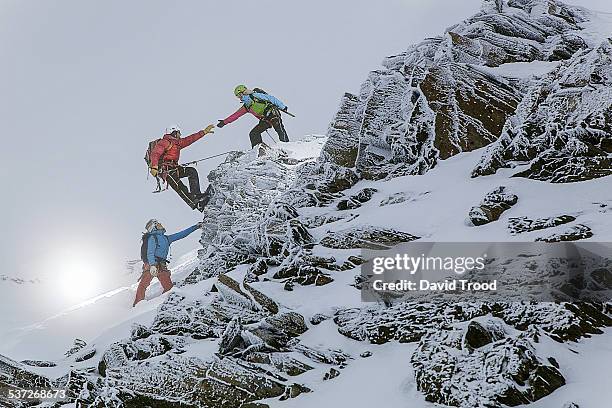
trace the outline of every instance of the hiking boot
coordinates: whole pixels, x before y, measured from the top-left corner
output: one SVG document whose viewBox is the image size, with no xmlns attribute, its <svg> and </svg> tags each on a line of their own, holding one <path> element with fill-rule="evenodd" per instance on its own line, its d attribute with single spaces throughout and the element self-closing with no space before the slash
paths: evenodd
<svg viewBox="0 0 612 408">
<path fill-rule="evenodd" d="M 206 207 L 207 203 L 207 201 L 199 201 L 198 203 L 197 201 L 195 208 L 193 209 L 197 209 L 199 212 L 203 212 L 205 207 Z"/>
<path fill-rule="evenodd" d="M 197 196 L 194 201 L 196 205 L 200 205 L 201 204 L 205 206 L 206 205 L 207 205 L 210 200 L 210 196 L 206 194 L 202 194 L 198 196 Z"/>
</svg>

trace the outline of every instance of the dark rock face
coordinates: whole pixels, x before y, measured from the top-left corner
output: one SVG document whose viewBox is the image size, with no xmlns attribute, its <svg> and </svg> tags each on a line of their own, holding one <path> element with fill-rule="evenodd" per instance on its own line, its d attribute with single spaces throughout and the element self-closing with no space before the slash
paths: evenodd
<svg viewBox="0 0 612 408">
<path fill-rule="evenodd" d="M 609 96 L 612 88 L 612 41 L 608 40 L 595 49 L 576 53 L 567 66 L 561 66 L 536 83 L 528 90 L 515 115 L 507 123 L 499 139 L 489 147 L 472 173 L 473 177 L 495 173 L 499 168 L 511 167 L 512 163 L 529 161 L 529 168 L 514 175 L 554 183 L 567 183 L 604 177 L 612 174 L 612 162 L 610 158 L 612 142 L 612 103 Z"/>
<path fill-rule="evenodd" d="M 482 325 L 475 321 L 471 321 L 466 330 L 464 342 L 467 347 L 473 349 L 477 349 L 491 343 L 494 339 L 491 333 L 485 329 Z"/>
<path fill-rule="evenodd" d="M 501 186 L 486 195 L 479 206 L 472 208 L 469 213 L 470 221 L 476 226 L 483 225 L 498 220 L 503 212 L 510 208 L 518 202 L 518 197 L 513 194 L 507 193 L 504 186 Z"/>
<path fill-rule="evenodd" d="M 38 360 L 25 360 L 21 361 L 21 363 L 27 366 L 40 367 L 54 367 L 58 365 L 54 362 L 50 361 Z"/>
<path fill-rule="evenodd" d="M 534 219 L 530 219 L 526 217 L 510 218 L 508 222 L 508 227 L 511 233 L 514 235 L 526 232 L 530 232 L 554 227 L 572 222 L 576 220 L 575 216 L 565 215 L 560 215 L 562 216 Z"/>
<path fill-rule="evenodd" d="M 329 372 L 325 373 L 324 377 L 323 378 L 324 381 L 329 380 L 335 378 L 340 375 L 340 371 L 332 367 L 333 368 L 330 368 Z"/>
<path fill-rule="evenodd" d="M 287 376 L 297 376 L 314 369 L 314 364 L 342 365 L 349 357 L 339 351 L 314 349 L 300 344 L 297 338 L 308 330 L 304 317 L 295 312 L 279 312 L 275 302 L 246 283 L 241 283 L 226 275 L 220 275 L 215 285 L 217 289 L 212 300 L 187 300 L 177 293 L 169 297 L 161 307 L 158 316 L 150 328 L 139 325 L 133 326 L 131 338 L 113 344 L 105 351 L 97 368 L 104 381 L 91 382 L 91 376 L 82 379 L 88 390 L 87 395 L 77 392 L 75 396 L 83 403 L 93 405 L 92 395 L 101 406 L 178 406 L 194 406 L 235 407 L 247 405 L 266 398 L 294 398 L 310 389 L 301 384 L 288 381 Z M 218 353 L 199 358 L 185 353 L 187 347 L 199 341 L 214 341 L 218 339 Z M 313 361 L 312 366 L 295 358 L 296 352 Z M 208 337 L 195 337 L 207 330 Z"/>
<path fill-rule="evenodd" d="M 321 286 L 333 282 L 333 278 L 322 272 L 319 268 L 309 265 L 302 265 L 298 266 L 293 266 L 282 269 L 274 275 L 274 279 L 286 279 L 288 278 L 293 282 L 303 285 L 312 285 Z"/>
<path fill-rule="evenodd" d="M 366 188 L 353 195 L 346 199 L 341 200 L 337 205 L 337 210 L 346 210 L 358 208 L 363 204 L 369 201 L 372 197 L 377 191 L 377 189 L 371 188 Z"/>
<path fill-rule="evenodd" d="M 435 166 L 438 160 L 485 146 L 495 141 L 502 133 L 506 120 L 514 114 L 522 98 L 522 91 L 518 86 L 479 67 L 495 67 L 505 63 L 541 60 L 565 60 L 588 46 L 578 34 L 579 23 L 585 20 L 580 11 L 555 2 L 546 7 L 538 2 L 512 1 L 513 10 L 503 6 L 501 1 L 483 8 L 482 12 L 451 28 L 442 36 L 429 39 L 409 48 L 405 53 L 384 60 L 384 69 L 372 72 L 362 86 L 358 95 L 345 94 L 328 132 L 329 137 L 318 162 L 318 166 L 333 164 L 335 173 L 340 168 L 356 169 L 360 178 L 376 180 L 411 174 L 422 174 Z"/>
<path fill-rule="evenodd" d="M 318 313 L 314 315 L 309 319 L 309 320 L 312 325 L 317 325 L 331 318 L 330 316 L 324 314 Z"/>
<path fill-rule="evenodd" d="M 358 217 L 358 214 L 354 214 L 347 213 L 337 214 L 333 213 L 328 215 L 317 215 L 304 218 L 303 223 L 309 228 L 316 228 L 326 224 L 329 224 L 344 220 L 349 221 Z"/>
<path fill-rule="evenodd" d="M 536 238 L 536 241 L 552 242 L 556 242 L 575 241 L 590 238 L 594 235 L 593 234 L 590 228 L 584 225 L 579 224 L 569 228 L 562 232 L 549 235 L 544 237 Z"/>
<path fill-rule="evenodd" d="M 227 354 L 231 352 L 236 348 L 241 347 L 242 349 L 246 348 L 241 336 L 242 330 L 242 325 L 240 321 L 240 317 L 238 315 L 227 325 L 221 337 L 219 344 L 219 353 L 223 354 Z"/>
<path fill-rule="evenodd" d="M 448 304 L 440 302 L 432 303 L 415 303 L 405 302 L 386 307 L 376 305 L 360 308 L 342 309 L 336 312 L 334 319 L 340 333 L 354 340 L 365 341 L 375 344 L 383 344 L 394 340 L 401 343 L 416 342 L 430 330 L 460 322 L 466 322 L 478 317 L 490 314 L 519 330 L 525 331 L 531 326 L 536 326 L 558 341 L 573 341 L 594 334 L 601 333 L 600 327 L 612 326 L 612 319 L 606 313 L 602 304 L 578 303 L 566 303 L 562 304 L 548 303 L 531 304 L 525 303 L 464 303 Z M 497 340 L 504 337 L 497 324 L 484 327 L 489 334 L 482 337 Z"/>
<path fill-rule="evenodd" d="M 75 338 L 73 346 L 64 355 L 68 357 L 75 354 L 84 348 L 87 344 L 86 342 L 80 339 L 76 339 Z"/>
<path fill-rule="evenodd" d="M 137 340 L 146 338 L 152 335 L 153 334 L 151 330 L 144 326 L 140 324 L 134 324 L 131 329 L 131 333 L 130 337 L 132 341 L 136 341 Z"/>
<path fill-rule="evenodd" d="M 370 249 L 388 249 L 398 244 L 415 240 L 419 237 L 406 233 L 387 228 L 367 227 L 358 227 L 352 229 L 330 233 L 321 240 L 321 245 L 329 248 L 340 249 L 357 249 L 361 248 Z"/>
<path fill-rule="evenodd" d="M 28 368 L 23 364 L 0 355 L 0 388 L 8 388 L 8 387 L 20 389 L 52 388 L 53 384 L 51 380 L 28 370 Z M 0 407 L 20 408 L 26 406 L 22 401 L 12 399 L 8 399 L 4 392 L 0 394 Z M 42 402 L 33 400 L 31 406 Z"/>
<path fill-rule="evenodd" d="M 566 383 L 558 368 L 546 364 L 543 359 L 536 354 L 534 343 L 537 339 L 537 332 L 527 332 L 514 336 L 508 335 L 501 320 L 490 317 L 479 322 L 472 321 L 467 325 L 461 324 L 434 330 L 422 338 L 417 349 L 412 357 L 417 387 L 429 402 L 461 407 L 515 406 L 538 400 Z M 460 353 L 462 338 L 464 343 L 470 345 L 471 353 Z M 498 341 L 485 326 L 492 326 L 497 328 Z"/>
</svg>

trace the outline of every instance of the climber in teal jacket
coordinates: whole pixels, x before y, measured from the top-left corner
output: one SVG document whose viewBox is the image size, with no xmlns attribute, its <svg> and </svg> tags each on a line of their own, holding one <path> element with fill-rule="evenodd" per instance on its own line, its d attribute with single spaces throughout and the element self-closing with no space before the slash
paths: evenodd
<svg viewBox="0 0 612 408">
<path fill-rule="evenodd" d="M 168 291 L 173 287 L 170 272 L 167 266 L 168 262 L 167 258 L 171 244 L 176 241 L 184 238 L 201 227 L 201 223 L 196 224 L 186 229 L 171 235 L 165 235 L 166 230 L 159 221 L 153 219 L 148 221 L 145 227 L 146 231 L 142 238 L 141 255 L 141 259 L 143 262 L 143 270 L 139 285 L 137 289 L 133 306 L 145 298 L 146 290 L 154 277 L 157 277 L 163 288 L 164 293 Z"/>
<path fill-rule="evenodd" d="M 162 261 L 167 262 L 166 258 L 167 258 L 171 244 L 186 237 L 199 228 L 201 224 L 199 223 L 194 225 L 179 232 L 169 235 L 165 235 L 165 229 L 160 223 L 154 220 L 156 223 L 156 227 L 150 231 L 147 231 L 148 236 L 146 239 L 148 240 L 147 245 L 146 263 L 150 265 L 154 265 Z"/>
</svg>

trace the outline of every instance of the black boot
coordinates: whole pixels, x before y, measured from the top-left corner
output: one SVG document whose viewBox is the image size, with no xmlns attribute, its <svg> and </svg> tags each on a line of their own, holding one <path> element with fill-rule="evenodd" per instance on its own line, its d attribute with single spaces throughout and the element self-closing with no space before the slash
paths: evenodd
<svg viewBox="0 0 612 408">
<path fill-rule="evenodd" d="M 203 194 L 201 194 L 196 197 L 197 207 L 199 209 L 203 209 L 209 202 L 211 198 L 214 193 L 214 190 L 211 184 L 209 184 L 206 190 Z"/>
</svg>

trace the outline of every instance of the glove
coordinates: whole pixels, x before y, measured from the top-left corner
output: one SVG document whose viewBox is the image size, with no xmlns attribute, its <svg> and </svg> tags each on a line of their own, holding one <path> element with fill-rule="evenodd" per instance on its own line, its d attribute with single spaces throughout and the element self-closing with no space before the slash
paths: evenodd
<svg viewBox="0 0 612 408">
<path fill-rule="evenodd" d="M 149 271 L 152 277 L 157 277 L 158 273 L 158 271 L 157 266 L 153 265 L 151 265 Z"/>
<path fill-rule="evenodd" d="M 221 128 L 227 124 L 222 120 L 219 120 L 217 126 L 219 128 Z"/>
<path fill-rule="evenodd" d="M 215 126 L 212 124 L 208 125 L 204 130 L 204 134 L 214 133 L 214 130 L 213 130 Z"/>
<path fill-rule="evenodd" d="M 157 166 L 154 166 L 150 168 L 150 173 L 153 177 L 157 177 L 158 173 L 159 173 L 158 168 Z"/>
<path fill-rule="evenodd" d="M 198 228 L 199 229 L 201 229 L 202 228 L 204 224 L 203 222 L 200 222 L 196 224 Z"/>
</svg>

